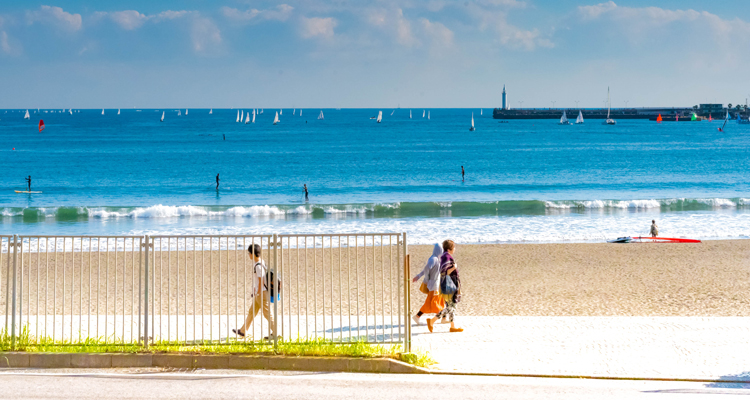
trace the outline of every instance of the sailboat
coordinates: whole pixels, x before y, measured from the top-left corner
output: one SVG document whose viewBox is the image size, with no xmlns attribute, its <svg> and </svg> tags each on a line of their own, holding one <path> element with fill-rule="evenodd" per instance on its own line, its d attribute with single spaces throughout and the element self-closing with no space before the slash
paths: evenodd
<svg viewBox="0 0 750 400">
<path fill-rule="evenodd" d="M 273 120 L 273 125 L 275 125 L 279 122 L 280 122 L 279 118 L 279 114 L 278 111 L 275 115 L 274 122 Z"/>
<path fill-rule="evenodd" d="M 237 114 L 236 122 L 239 122 L 240 120 L 240 113 L 238 109 Z"/>
<path fill-rule="evenodd" d="M 428 121 L 430 118 L 430 112 L 428 112 L 427 117 Z"/>
<path fill-rule="evenodd" d="M 576 120 L 576 124 L 583 124 L 584 122 L 583 115 L 582 117 L 582 112 L 583 111 L 579 110 L 579 114 Z"/>
<path fill-rule="evenodd" d="M 302 110 L 301 108 L 299 116 L 301 117 L 302 115 Z"/>
<path fill-rule="evenodd" d="M 567 117 L 566 112 L 565 110 L 564 110 L 561 118 L 559 124 L 562 125 L 569 125 L 570 123 Z"/>
<path fill-rule="evenodd" d="M 322 110 L 321 110 L 319 115 L 317 119 L 320 120 L 324 120 L 324 115 Z"/>
<path fill-rule="evenodd" d="M 660 113 L 659 113 L 656 120 L 657 123 L 661 123 L 663 119 Z"/>
<path fill-rule="evenodd" d="M 382 119 L 382 111 L 379 111 L 376 122 L 379 123 L 381 123 Z"/>
<path fill-rule="evenodd" d="M 392 116 L 395 112 L 395 108 L 390 115 Z"/>
<path fill-rule="evenodd" d="M 725 119 L 723 124 L 721 128 L 718 128 L 718 131 L 723 132 L 724 132 L 724 129 L 729 119 L 729 112 L 727 111 Z"/>
<path fill-rule="evenodd" d="M 24 116 L 24 119 L 30 119 L 29 111 L 27 109 L 26 112 Z"/>
<path fill-rule="evenodd" d="M 426 117 L 425 116 L 425 110 L 423 110 L 423 114 L 422 118 Z"/>
<path fill-rule="evenodd" d="M 250 112 L 246 113 L 245 124 L 248 124 L 250 121 L 250 113 L 248 113 Z"/>
<path fill-rule="evenodd" d="M 181 116 L 181 112 L 179 109 L 178 112 L 177 116 Z"/>
<path fill-rule="evenodd" d="M 165 113 L 164 111 L 161 117 L 160 122 L 163 122 L 165 117 Z"/>
<path fill-rule="evenodd" d="M 117 115 L 120 115 L 120 109 L 118 109 Z"/>
<path fill-rule="evenodd" d="M 480 116 L 483 115 L 483 109 L 480 109 Z"/>
<path fill-rule="evenodd" d="M 293 117 L 295 115 L 296 111 L 296 109 L 293 109 Z"/>
<path fill-rule="evenodd" d="M 253 110 L 251 123 L 255 123 L 256 112 L 254 108 Z"/>
<path fill-rule="evenodd" d="M 240 117 L 238 122 L 242 122 L 244 119 L 244 110 L 241 110 L 240 113 Z"/>
<path fill-rule="evenodd" d="M 609 125 L 615 125 L 616 123 L 616 121 L 615 120 L 610 118 L 611 103 L 610 99 L 610 95 L 609 86 L 608 89 L 608 101 L 607 99 L 608 107 L 608 112 L 607 117 L 604 124 Z"/>
<path fill-rule="evenodd" d="M 212 113 L 212 109 L 210 109 L 209 114 L 210 116 Z"/>
<path fill-rule="evenodd" d="M 69 114 L 72 115 L 73 114 L 72 109 L 69 109 Z"/>
<path fill-rule="evenodd" d="M 188 113 L 188 109 L 187 108 L 185 114 L 187 117 Z"/>
<path fill-rule="evenodd" d="M 283 109 L 280 109 L 279 111 L 279 115 L 282 115 L 283 113 Z"/>
<path fill-rule="evenodd" d="M 475 131 L 474 121 L 473 114 L 472 112 L 471 122 L 471 126 L 469 130 L 470 131 Z"/>
<path fill-rule="evenodd" d="M 105 115 L 104 110 L 103 108 L 102 111 L 101 115 Z"/>
<path fill-rule="evenodd" d="M 263 114 L 264 112 L 262 108 L 259 113 L 259 114 Z"/>
</svg>

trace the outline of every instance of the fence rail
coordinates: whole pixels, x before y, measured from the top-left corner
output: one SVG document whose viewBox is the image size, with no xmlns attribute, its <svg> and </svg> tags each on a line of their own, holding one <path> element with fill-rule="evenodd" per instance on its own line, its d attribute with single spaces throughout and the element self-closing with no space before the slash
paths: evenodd
<svg viewBox="0 0 750 400">
<path fill-rule="evenodd" d="M 333 342 L 403 343 L 407 352 L 410 346 L 408 250 L 405 233 L 354 233 L 350 234 L 137 236 L 0 236 L 0 317 L 14 347 L 16 339 L 24 329 L 31 343 L 80 342 L 91 338 L 103 343 L 136 343 L 145 346 L 156 341 L 195 343 L 230 344 L 238 341 L 323 339 Z M 278 285 L 271 297 L 268 290 L 257 296 L 259 283 L 264 287 L 267 277 L 274 277 Z M 259 245 L 263 269 L 257 267 L 247 247 Z M 235 329 L 245 330 L 245 337 L 234 334 Z"/>
</svg>

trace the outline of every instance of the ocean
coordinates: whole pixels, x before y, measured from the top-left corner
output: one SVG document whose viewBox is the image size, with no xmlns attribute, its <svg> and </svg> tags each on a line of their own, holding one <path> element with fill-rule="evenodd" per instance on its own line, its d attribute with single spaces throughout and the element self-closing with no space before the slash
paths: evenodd
<svg viewBox="0 0 750 400">
<path fill-rule="evenodd" d="M 682 122 L 618 121 L 617 126 L 606 126 L 598 119 L 579 125 L 559 126 L 556 120 L 515 120 L 504 123 L 492 119 L 489 109 L 429 109 L 431 119 L 422 118 L 422 109 L 395 109 L 383 109 L 383 122 L 375 123 L 376 109 L 323 109 L 325 120 L 316 119 L 321 109 L 283 109 L 278 126 L 271 123 L 278 109 L 265 109 L 254 124 L 235 123 L 237 110 L 182 109 L 179 117 L 176 109 L 104 110 L 81 110 L 71 115 L 60 110 L 30 110 L 32 120 L 23 120 L 25 110 L 0 110 L 0 235 L 106 235 L 408 232 L 410 243 L 432 243 L 449 237 L 461 243 L 588 242 L 647 234 L 652 218 L 657 220 L 662 236 L 714 239 L 750 238 L 750 126 L 730 121 L 724 134 L 717 130 L 723 121 Z M 42 194 L 17 194 L 13 190 L 25 190 L 25 176 L 32 177 L 32 189 Z M 303 183 L 310 189 L 309 203 L 304 200 Z M 477 130 L 468 131 L 472 112 Z M 217 172 L 220 176 L 220 190 L 215 190 Z M 36 129 L 43 118 L 45 131 Z"/>
</svg>

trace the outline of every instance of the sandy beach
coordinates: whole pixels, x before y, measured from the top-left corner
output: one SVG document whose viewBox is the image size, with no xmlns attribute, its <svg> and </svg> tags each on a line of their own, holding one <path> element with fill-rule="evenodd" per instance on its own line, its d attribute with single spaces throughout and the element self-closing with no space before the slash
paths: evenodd
<svg viewBox="0 0 750 400">
<path fill-rule="evenodd" d="M 460 269 L 464 296 L 459 308 L 459 315 L 488 316 L 750 316 L 750 240 L 728 240 L 689 244 L 518 244 L 458 245 L 455 256 Z M 395 304 L 399 291 L 397 254 L 383 253 L 386 268 L 381 267 L 380 249 L 376 253 L 374 270 L 372 252 L 348 255 L 318 250 L 317 267 L 313 266 L 311 252 L 307 261 L 300 255 L 298 271 L 296 251 L 285 254 L 286 313 L 322 313 L 324 305 L 327 314 L 339 314 L 338 299 L 343 298 L 341 313 L 375 314 L 390 313 L 389 306 L 382 310 L 382 302 Z M 197 310 L 242 314 L 250 299 L 242 273 L 251 267 L 243 251 L 216 251 L 204 254 L 205 268 L 193 270 L 193 258 L 175 250 L 152 269 L 157 281 L 157 308 L 175 313 L 193 312 L 193 296 Z M 88 301 L 90 272 L 92 288 L 96 290 L 97 258 L 93 258 L 89 272 L 88 258 L 66 252 L 64 270 L 62 253 L 58 253 L 57 275 L 58 287 L 56 302 L 51 298 L 54 256 L 47 265 L 43 254 L 37 271 L 36 254 L 26 255 L 23 308 L 36 312 L 36 297 L 40 296 L 40 313 L 45 314 L 44 285 L 49 285 L 47 312 L 61 312 L 64 292 L 66 313 L 70 312 L 71 301 L 75 311 L 97 313 L 95 297 Z M 101 267 L 99 312 L 137 312 L 138 262 L 130 252 L 119 252 L 117 262 L 110 253 L 108 269 L 104 254 L 98 263 Z M 431 246 L 410 246 L 412 276 L 419 271 L 431 252 Z M 424 298 L 416 284 L 411 284 L 411 310 L 418 309 Z M 0 314 L 5 312 L 6 290 L 0 289 Z M 62 288 L 62 275 L 66 277 L 66 290 Z M 4 282 L 7 271 L 3 264 L 2 277 Z M 208 277 L 210 268 L 214 271 L 212 281 Z M 380 282 L 384 276 L 386 280 L 381 291 Z M 222 261 L 219 280 L 219 257 Z M 36 291 L 38 273 L 40 289 Z"/>
</svg>

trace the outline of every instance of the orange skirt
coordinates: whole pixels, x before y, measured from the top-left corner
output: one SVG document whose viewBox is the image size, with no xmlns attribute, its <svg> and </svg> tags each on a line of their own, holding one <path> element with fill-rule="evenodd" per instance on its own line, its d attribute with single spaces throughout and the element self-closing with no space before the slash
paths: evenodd
<svg viewBox="0 0 750 400">
<path fill-rule="evenodd" d="M 432 291 L 434 292 L 429 292 L 427 297 L 423 305 L 419 310 L 424 314 L 434 314 L 438 313 L 443 310 L 445 306 L 445 302 L 443 298 L 437 291 Z"/>
</svg>

